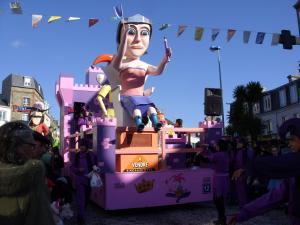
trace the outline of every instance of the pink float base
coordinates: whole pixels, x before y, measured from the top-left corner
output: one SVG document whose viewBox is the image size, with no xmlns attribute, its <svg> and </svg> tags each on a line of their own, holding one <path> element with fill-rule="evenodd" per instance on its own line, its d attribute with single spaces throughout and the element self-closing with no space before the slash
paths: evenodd
<svg viewBox="0 0 300 225">
<path fill-rule="evenodd" d="M 91 200 L 103 208 L 107 210 L 150 207 L 167 205 L 182 204 L 194 202 L 211 201 L 213 197 L 212 192 L 213 170 L 204 168 L 199 168 L 195 169 L 175 170 L 170 170 L 150 172 L 138 172 L 116 173 L 105 173 L 103 178 L 104 186 L 101 188 L 93 188 L 91 194 Z"/>
</svg>

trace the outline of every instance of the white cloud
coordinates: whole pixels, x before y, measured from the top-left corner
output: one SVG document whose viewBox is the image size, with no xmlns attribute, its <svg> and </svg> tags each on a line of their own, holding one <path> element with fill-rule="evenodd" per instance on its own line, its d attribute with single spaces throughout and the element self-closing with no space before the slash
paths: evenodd
<svg viewBox="0 0 300 225">
<path fill-rule="evenodd" d="M 12 47 L 17 49 L 18 48 L 22 47 L 23 45 L 24 47 L 24 43 L 20 40 L 14 40 L 11 44 Z"/>
</svg>

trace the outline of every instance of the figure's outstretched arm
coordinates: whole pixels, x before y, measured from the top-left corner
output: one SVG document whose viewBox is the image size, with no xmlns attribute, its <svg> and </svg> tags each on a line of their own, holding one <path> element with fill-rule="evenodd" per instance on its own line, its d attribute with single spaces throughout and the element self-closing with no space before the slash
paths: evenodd
<svg viewBox="0 0 300 225">
<path fill-rule="evenodd" d="M 161 63 L 157 66 L 149 65 L 148 67 L 147 74 L 152 75 L 158 75 L 162 74 L 165 68 L 167 63 L 168 63 L 170 58 L 172 54 L 171 48 L 166 48 L 166 53 L 161 61 Z"/>
<path fill-rule="evenodd" d="M 128 27 L 124 28 L 126 29 L 122 36 L 120 41 L 120 45 L 119 45 L 117 54 L 113 60 L 113 67 L 118 71 L 119 71 L 122 65 L 122 60 L 125 54 L 125 53 L 127 46 L 127 39 Z M 124 24 L 123 26 L 125 26 Z"/>
</svg>

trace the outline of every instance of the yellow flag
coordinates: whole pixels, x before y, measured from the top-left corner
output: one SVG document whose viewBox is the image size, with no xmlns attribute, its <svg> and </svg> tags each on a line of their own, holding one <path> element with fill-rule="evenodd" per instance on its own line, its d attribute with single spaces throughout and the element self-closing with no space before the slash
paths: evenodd
<svg viewBox="0 0 300 225">
<path fill-rule="evenodd" d="M 202 27 L 196 27 L 195 29 L 194 38 L 195 40 L 200 41 L 202 37 L 204 30 Z"/>
<path fill-rule="evenodd" d="M 49 20 L 48 18 L 48 23 L 51 23 L 62 18 L 61 16 L 50 16 Z"/>
</svg>

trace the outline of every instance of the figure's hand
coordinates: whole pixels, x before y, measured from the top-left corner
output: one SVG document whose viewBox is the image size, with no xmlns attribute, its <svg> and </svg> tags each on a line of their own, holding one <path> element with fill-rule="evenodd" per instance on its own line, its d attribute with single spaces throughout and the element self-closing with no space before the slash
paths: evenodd
<svg viewBox="0 0 300 225">
<path fill-rule="evenodd" d="M 237 169 L 239 170 L 235 170 L 232 177 L 232 180 L 238 180 L 244 171 L 244 169 Z"/>
<path fill-rule="evenodd" d="M 229 225 L 233 225 L 237 224 L 237 216 L 235 215 L 229 219 L 228 224 Z"/>
<path fill-rule="evenodd" d="M 166 47 L 166 58 L 167 56 L 169 60 L 170 59 L 172 55 L 172 50 L 169 46 L 167 49 Z"/>
</svg>

